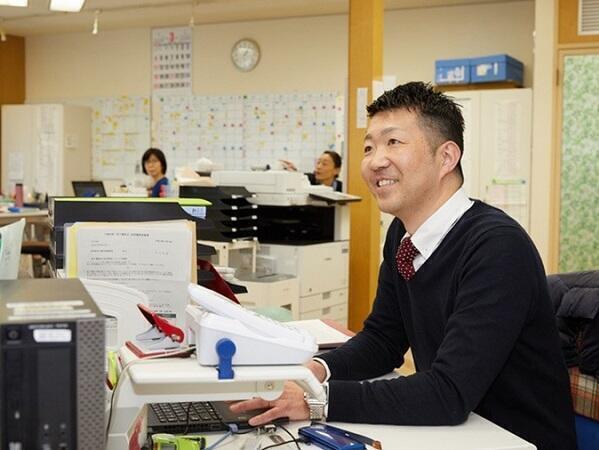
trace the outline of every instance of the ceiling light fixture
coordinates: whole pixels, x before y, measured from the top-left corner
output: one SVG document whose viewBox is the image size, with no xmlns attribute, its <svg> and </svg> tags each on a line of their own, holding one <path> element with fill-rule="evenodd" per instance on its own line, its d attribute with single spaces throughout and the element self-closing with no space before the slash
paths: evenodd
<svg viewBox="0 0 599 450">
<path fill-rule="evenodd" d="M 98 26 L 100 10 L 96 10 L 94 13 L 94 20 L 92 29 L 92 33 L 93 35 L 97 35 L 98 33 Z"/>
<path fill-rule="evenodd" d="M 82 8 L 85 0 L 51 0 L 49 9 L 53 11 L 70 12 L 79 12 Z"/>
<path fill-rule="evenodd" d="M 27 7 L 28 5 L 28 0 L 0 0 L 0 6 L 6 6 L 23 7 Z"/>
</svg>

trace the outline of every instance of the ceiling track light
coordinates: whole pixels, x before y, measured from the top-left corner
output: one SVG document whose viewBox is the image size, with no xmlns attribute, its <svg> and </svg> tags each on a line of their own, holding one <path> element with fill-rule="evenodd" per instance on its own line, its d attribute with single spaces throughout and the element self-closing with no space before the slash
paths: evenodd
<svg viewBox="0 0 599 450">
<path fill-rule="evenodd" d="M 92 32 L 93 35 L 97 35 L 98 33 L 98 26 L 100 10 L 96 10 L 94 13 L 94 19 L 93 23 Z"/>
</svg>

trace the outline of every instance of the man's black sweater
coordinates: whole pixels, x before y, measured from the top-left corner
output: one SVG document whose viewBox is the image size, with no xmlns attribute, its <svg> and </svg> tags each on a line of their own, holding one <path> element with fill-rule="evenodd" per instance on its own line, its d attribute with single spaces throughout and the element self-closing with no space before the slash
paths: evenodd
<svg viewBox="0 0 599 450">
<path fill-rule="evenodd" d="M 477 200 L 474 205 L 464 214 L 409 282 L 398 274 L 395 263 L 395 254 L 405 230 L 396 218 L 388 230 L 375 303 L 362 331 L 342 347 L 322 356 L 331 370 L 328 420 L 351 422 L 411 425 L 449 425 L 463 423 L 471 410 L 534 444 L 540 449 L 576 449 L 573 412 L 566 367 L 562 356 L 542 263 L 533 244 L 522 228 L 504 213 Z M 389 372 L 403 363 L 403 356 L 409 346 L 413 351 L 417 374 L 392 380 L 358 383 L 351 381 L 373 378 Z"/>
</svg>

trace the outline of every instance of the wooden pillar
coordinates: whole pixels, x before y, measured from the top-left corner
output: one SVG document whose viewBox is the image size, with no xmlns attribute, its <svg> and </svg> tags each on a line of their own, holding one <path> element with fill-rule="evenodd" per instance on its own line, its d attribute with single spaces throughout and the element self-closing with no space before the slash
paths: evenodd
<svg viewBox="0 0 599 450">
<path fill-rule="evenodd" d="M 0 41 L 0 107 L 5 104 L 20 104 L 24 103 L 25 97 L 25 39 L 21 37 L 6 35 L 6 41 Z M 1 118 L 0 121 L 0 157 L 3 150 L 1 147 Z M 0 159 L 0 174 L 2 173 L 1 158 Z"/>
<path fill-rule="evenodd" d="M 372 82 L 382 78 L 384 0 L 350 0 L 349 22 L 348 141 L 346 159 L 348 166 L 348 192 L 362 197 L 362 201 L 351 205 L 349 303 L 349 328 L 354 331 L 359 331 L 362 327 L 363 321 L 369 313 L 376 290 L 378 271 L 380 260 L 380 212 L 360 174 L 360 168 L 363 152 L 363 141 L 366 129 L 363 119 L 364 109 L 364 102 L 359 103 L 358 90 L 367 89 L 367 104 L 372 100 Z"/>
</svg>

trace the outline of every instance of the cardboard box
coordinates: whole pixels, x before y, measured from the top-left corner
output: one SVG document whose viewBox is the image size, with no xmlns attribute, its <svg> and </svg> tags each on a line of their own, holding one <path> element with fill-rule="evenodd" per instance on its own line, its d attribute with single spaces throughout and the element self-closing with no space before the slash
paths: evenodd
<svg viewBox="0 0 599 450">
<path fill-rule="evenodd" d="M 522 85 L 523 79 L 523 63 L 513 58 L 506 54 L 492 55 L 470 59 L 470 83 L 477 83 L 496 82 L 509 81 L 515 82 L 519 85 Z"/>
<path fill-rule="evenodd" d="M 469 59 L 450 59 L 446 60 L 439 60 L 435 61 L 435 82 L 437 85 L 458 84 L 468 84 L 470 81 L 470 63 Z"/>
</svg>

